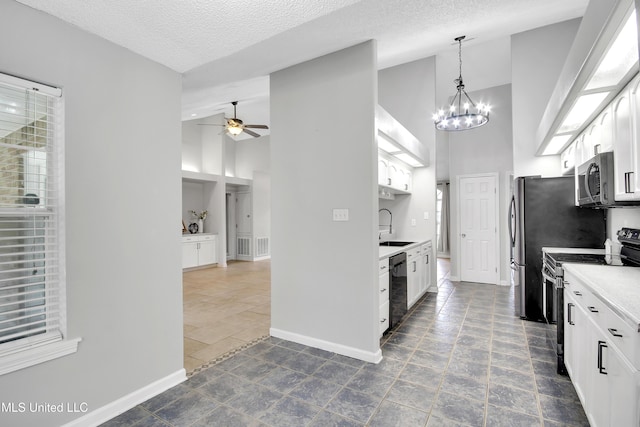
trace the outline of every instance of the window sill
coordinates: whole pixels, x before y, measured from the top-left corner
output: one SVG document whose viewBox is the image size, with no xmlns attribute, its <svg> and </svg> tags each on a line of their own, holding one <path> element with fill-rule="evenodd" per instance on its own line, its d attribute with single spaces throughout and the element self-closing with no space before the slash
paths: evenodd
<svg viewBox="0 0 640 427">
<path fill-rule="evenodd" d="M 41 345 L 0 357 L 0 376 L 12 372 L 38 364 L 77 352 L 78 344 L 82 339 L 80 338 L 64 340 L 40 344 Z"/>
</svg>

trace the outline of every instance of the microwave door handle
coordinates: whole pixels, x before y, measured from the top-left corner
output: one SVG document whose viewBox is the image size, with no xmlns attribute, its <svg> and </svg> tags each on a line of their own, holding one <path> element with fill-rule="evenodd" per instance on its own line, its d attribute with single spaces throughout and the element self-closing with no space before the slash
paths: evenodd
<svg viewBox="0 0 640 427">
<path fill-rule="evenodd" d="M 584 179 L 584 186 L 588 196 L 591 201 L 593 202 L 595 201 L 590 189 L 589 184 L 589 177 L 592 170 L 596 165 L 595 163 L 591 163 L 588 167 L 585 174 Z"/>
</svg>

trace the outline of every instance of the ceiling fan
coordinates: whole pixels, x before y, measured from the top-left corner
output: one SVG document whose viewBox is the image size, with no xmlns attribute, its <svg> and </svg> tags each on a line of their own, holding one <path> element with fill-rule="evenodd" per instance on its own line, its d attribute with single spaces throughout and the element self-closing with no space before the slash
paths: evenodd
<svg viewBox="0 0 640 427">
<path fill-rule="evenodd" d="M 234 114 L 233 118 L 226 118 L 226 125 L 206 124 L 199 124 L 202 125 L 221 126 L 225 126 L 226 131 L 233 136 L 236 136 L 243 132 L 251 136 L 256 137 L 262 136 L 253 131 L 249 130 L 250 128 L 261 129 L 270 129 L 265 125 L 254 125 L 244 124 L 242 120 L 238 118 L 237 119 L 236 108 L 238 101 L 233 101 L 232 103 L 234 110 Z"/>
</svg>

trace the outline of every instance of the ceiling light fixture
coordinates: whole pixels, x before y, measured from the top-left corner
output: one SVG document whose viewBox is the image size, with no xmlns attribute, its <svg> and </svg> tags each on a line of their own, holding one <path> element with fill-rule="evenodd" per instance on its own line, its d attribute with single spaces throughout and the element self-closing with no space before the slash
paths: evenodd
<svg viewBox="0 0 640 427">
<path fill-rule="evenodd" d="M 446 131 L 458 131 L 476 128 L 485 125 L 489 120 L 490 105 L 480 103 L 477 105 L 473 102 L 465 90 L 462 75 L 462 66 L 461 45 L 466 36 L 459 36 L 454 39 L 459 45 L 459 77 L 455 80 L 457 91 L 453 98 L 448 111 L 440 110 L 432 116 L 435 123 L 436 129 Z M 467 101 L 463 102 L 463 94 Z M 473 107 L 475 112 L 469 111 Z"/>
<path fill-rule="evenodd" d="M 243 130 L 242 126 L 229 126 L 228 125 L 227 130 L 231 135 L 236 136 L 240 134 Z"/>
</svg>

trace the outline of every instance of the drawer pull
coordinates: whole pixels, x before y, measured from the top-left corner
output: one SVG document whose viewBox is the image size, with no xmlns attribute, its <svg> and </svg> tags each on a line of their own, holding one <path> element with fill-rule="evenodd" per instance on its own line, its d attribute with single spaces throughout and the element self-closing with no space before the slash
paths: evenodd
<svg viewBox="0 0 640 427">
<path fill-rule="evenodd" d="M 571 310 L 574 305 L 573 303 L 568 303 L 567 306 L 567 320 L 569 325 L 575 325 L 575 324 L 572 319 L 572 310 Z"/>
<path fill-rule="evenodd" d="M 623 337 L 623 335 L 618 333 L 617 329 L 612 328 L 608 328 L 608 331 L 615 337 Z"/>
<path fill-rule="evenodd" d="M 388 320 L 385 318 L 381 320 L 380 323 L 384 323 Z"/>
<path fill-rule="evenodd" d="M 582 293 L 579 291 L 574 291 L 574 294 L 578 296 L 582 296 Z"/>
<path fill-rule="evenodd" d="M 588 306 L 589 311 L 593 313 L 598 313 L 599 311 L 593 306 Z"/>
<path fill-rule="evenodd" d="M 598 341 L 598 352 L 597 367 L 599 371 L 599 373 L 606 375 L 608 374 L 605 369 L 606 368 L 602 366 L 603 353 L 602 355 L 602 349 L 608 347 L 605 341 Z"/>
<path fill-rule="evenodd" d="M 380 292 L 383 293 L 388 289 L 385 288 L 383 289 L 381 289 Z"/>
</svg>

